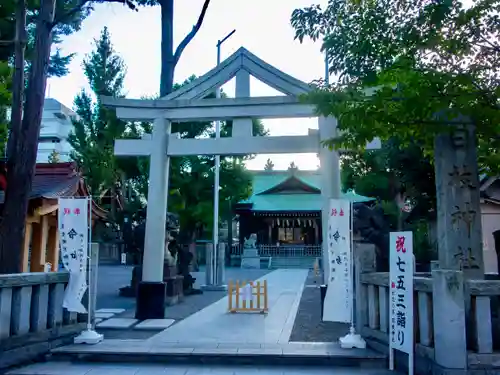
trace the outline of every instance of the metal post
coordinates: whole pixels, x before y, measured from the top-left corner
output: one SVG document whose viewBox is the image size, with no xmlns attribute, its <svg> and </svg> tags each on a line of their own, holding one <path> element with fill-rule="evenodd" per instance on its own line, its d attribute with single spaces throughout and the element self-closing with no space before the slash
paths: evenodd
<svg viewBox="0 0 500 375">
<path fill-rule="evenodd" d="M 218 258 L 217 253 L 219 250 L 218 241 L 219 243 L 219 200 L 220 178 L 220 155 L 215 155 L 215 171 L 214 194 L 214 206 L 213 229 L 213 254 L 211 266 L 213 267 L 211 275 L 212 274 L 211 284 L 213 285 L 217 282 L 215 276 L 217 273 L 216 266 L 217 268 L 217 260 Z M 221 46 L 223 42 L 224 42 L 235 33 L 236 30 L 234 30 L 217 42 L 217 67 L 220 63 L 221 57 Z M 215 137 L 220 139 L 220 122 L 218 119 L 215 123 L 216 132 Z M 216 98 L 220 98 L 221 92 L 220 87 L 217 87 L 216 92 Z M 208 268 L 208 262 L 207 265 Z"/>
</svg>

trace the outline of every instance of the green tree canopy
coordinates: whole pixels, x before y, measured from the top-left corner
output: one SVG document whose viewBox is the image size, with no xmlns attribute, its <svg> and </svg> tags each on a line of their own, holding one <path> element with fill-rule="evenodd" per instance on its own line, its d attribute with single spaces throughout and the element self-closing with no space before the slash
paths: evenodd
<svg viewBox="0 0 500 375">
<path fill-rule="evenodd" d="M 104 108 L 99 101 L 95 102 L 90 93 L 83 90 L 74 99 L 75 110 L 78 116 L 73 121 L 74 129 L 67 139 L 73 148 L 72 157 L 77 163 L 83 172 L 92 195 L 98 197 L 115 186 L 120 179 L 120 172 L 117 168 L 117 163 L 113 153 L 114 139 L 123 135 L 127 128 L 127 123 L 116 118 L 115 111 Z M 95 49 L 83 59 L 82 67 L 94 95 L 98 98 L 102 95 L 114 96 L 118 97 L 122 96 L 123 82 L 125 75 L 125 65 L 123 61 L 114 51 L 107 28 L 103 29 L 99 38 L 94 41 Z"/>
<path fill-rule="evenodd" d="M 122 195 L 127 198 L 125 207 L 128 216 L 134 218 L 138 210 L 145 205 L 148 190 L 149 158 L 145 157 L 115 158 L 114 153 L 114 140 L 120 138 L 138 138 L 145 133 L 151 133 L 152 123 L 127 123 L 116 118 L 116 112 L 101 105 L 99 100 L 95 101 L 93 97 L 108 96 L 123 97 L 123 83 L 125 75 L 125 63 L 113 49 L 109 33 L 105 27 L 99 39 L 95 40 L 95 49 L 85 58 L 82 66 L 92 89 L 92 94 L 82 91 L 75 99 L 75 108 L 79 118 L 74 120 L 74 130 L 68 139 L 74 149 L 73 158 L 81 167 L 87 180 L 93 195 L 99 196 L 118 187 L 123 191 Z M 202 234 L 207 228 L 211 228 L 213 216 L 214 157 L 204 156 L 188 156 L 171 158 L 170 169 L 170 183 L 169 210 L 180 215 L 181 229 L 189 239 Z M 242 162 L 244 158 L 222 158 L 220 172 L 221 191 L 220 196 L 221 205 L 220 210 L 222 216 L 226 215 L 234 203 L 249 196 L 251 187 L 251 176 L 245 168 Z M 214 137 L 213 123 L 209 122 L 172 123 L 172 133 L 179 133 L 182 138 Z M 261 121 L 253 120 L 254 134 L 265 136 L 266 132 Z M 221 136 L 230 136 L 232 126 L 231 122 L 223 122 Z M 197 78 L 193 75 L 183 83 L 174 85 L 175 90 Z"/>
<path fill-rule="evenodd" d="M 309 98 L 323 114 L 336 116 L 339 120 L 339 128 L 344 132 L 335 144 L 358 149 L 377 136 L 386 141 L 396 135 L 404 145 L 414 141 L 431 153 L 435 136 L 449 130 L 438 114 L 444 114 L 446 120 L 461 116 L 471 119 L 476 127 L 479 140 L 479 162 L 484 172 L 498 173 L 500 164 L 499 148 L 500 142 L 498 87 L 498 66 L 500 51 L 498 10 L 500 2 L 496 0 L 479 0 L 467 7 L 463 1 L 436 2 L 431 0 L 359 1 L 346 0 L 336 1 L 331 0 L 325 10 L 318 6 L 294 10 L 291 21 L 299 41 L 304 38 L 323 39 L 323 49 L 327 52 L 331 72 L 338 76 L 338 82 L 329 87 L 322 85 Z"/>
</svg>

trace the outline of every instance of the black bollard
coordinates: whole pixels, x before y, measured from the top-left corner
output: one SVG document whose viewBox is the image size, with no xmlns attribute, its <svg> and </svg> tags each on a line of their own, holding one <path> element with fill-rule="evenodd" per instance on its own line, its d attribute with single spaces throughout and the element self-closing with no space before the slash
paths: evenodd
<svg viewBox="0 0 500 375">
<path fill-rule="evenodd" d="M 321 311 L 321 320 L 323 320 L 324 303 L 326 295 L 327 289 L 327 285 L 321 285 L 320 287 Z"/>
</svg>

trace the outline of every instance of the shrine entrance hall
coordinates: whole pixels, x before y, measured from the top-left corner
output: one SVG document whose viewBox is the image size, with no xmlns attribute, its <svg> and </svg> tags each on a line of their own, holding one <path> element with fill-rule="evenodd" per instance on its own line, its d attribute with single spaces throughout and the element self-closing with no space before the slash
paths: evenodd
<svg viewBox="0 0 500 375">
<path fill-rule="evenodd" d="M 143 265 L 143 280 L 138 289 L 137 310 L 143 309 L 146 318 L 164 318 L 165 288 L 163 276 L 166 213 L 169 187 L 169 165 L 171 156 L 217 155 L 230 156 L 256 154 L 319 153 L 321 168 L 321 216 L 327 218 L 330 198 L 340 198 L 340 169 L 338 152 L 320 146 L 322 141 L 336 136 L 337 122 L 331 117 L 318 119 L 318 129 L 310 129 L 306 135 L 288 136 L 253 136 L 252 119 L 292 118 L 309 118 L 316 117 L 315 107 L 300 101 L 298 96 L 310 92 L 311 86 L 273 67 L 244 48 L 240 48 L 218 66 L 189 84 L 158 100 L 142 100 L 101 97 L 103 105 L 116 109 L 117 117 L 127 121 L 144 121 L 153 122 L 152 135 L 147 134 L 141 139 L 130 139 L 116 140 L 114 153 L 118 156 L 149 156 L 150 162 L 148 200 L 154 204 L 148 204 Z M 181 138 L 179 134 L 170 134 L 171 123 L 233 120 L 232 133 L 230 137 L 193 139 Z M 250 75 L 286 96 L 250 97 Z M 235 98 L 203 99 L 235 77 Z M 322 220 L 322 236 L 328 232 L 324 227 L 328 220 Z M 323 248 L 323 258 L 328 252 Z M 324 248 L 327 241 L 322 240 Z"/>
</svg>

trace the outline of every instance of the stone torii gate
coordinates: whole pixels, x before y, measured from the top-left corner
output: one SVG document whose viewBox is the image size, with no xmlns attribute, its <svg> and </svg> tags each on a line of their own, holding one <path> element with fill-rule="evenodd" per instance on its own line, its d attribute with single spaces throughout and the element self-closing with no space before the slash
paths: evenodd
<svg viewBox="0 0 500 375">
<path fill-rule="evenodd" d="M 102 104 L 116 109 L 117 118 L 132 121 L 154 121 L 152 133 L 139 140 L 115 140 L 115 156 L 150 156 L 150 173 L 145 241 L 143 263 L 143 279 L 138 289 L 136 317 L 143 319 L 164 318 L 165 298 L 165 286 L 163 276 L 165 229 L 170 157 L 193 155 L 233 155 L 283 153 L 319 153 L 322 179 L 321 190 L 322 197 L 323 257 L 327 256 L 327 234 L 329 202 L 330 198 L 339 198 L 341 194 L 339 153 L 322 147 L 320 141 L 336 137 L 337 123 L 335 118 L 319 117 L 319 130 L 309 129 L 308 135 L 259 137 L 252 134 L 252 118 L 298 118 L 317 117 L 314 106 L 299 102 L 299 95 L 308 93 L 312 89 L 309 85 L 286 74 L 260 59 L 244 48 L 240 48 L 218 66 L 189 84 L 159 100 L 140 100 L 103 97 Z M 229 120 L 233 120 L 232 137 L 201 139 L 181 139 L 178 134 L 170 134 L 171 122 Z M 273 97 L 250 97 L 250 75 L 286 95 Z M 236 79 L 236 98 L 202 99 L 233 78 Z"/>
</svg>

